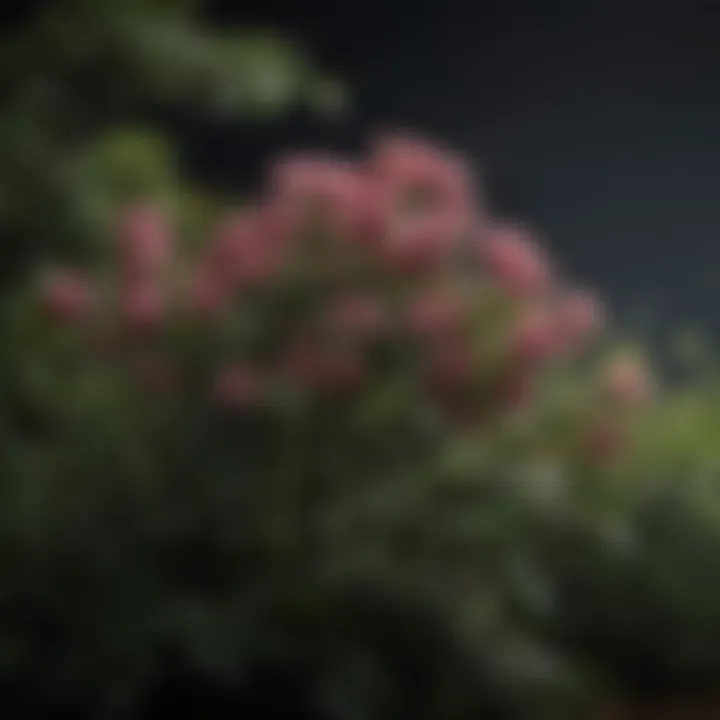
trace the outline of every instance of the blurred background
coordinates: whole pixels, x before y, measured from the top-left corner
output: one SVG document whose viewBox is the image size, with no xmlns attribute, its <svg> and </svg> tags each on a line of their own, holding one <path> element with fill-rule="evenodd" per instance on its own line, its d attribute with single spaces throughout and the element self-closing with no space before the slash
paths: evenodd
<svg viewBox="0 0 720 720">
<path fill-rule="evenodd" d="M 475 720 L 720 718 L 720 384 L 714 338 L 720 324 L 715 280 L 720 209 L 712 190 L 720 153 L 720 6 L 699 0 L 606 0 L 571 4 L 526 0 L 354 3 L 287 0 L 48 0 L 5 4 L 0 45 L 0 561 L 0 693 L 19 718 L 281 717 L 315 720 Z"/>
<path fill-rule="evenodd" d="M 276 0 L 264 3 L 216 3 L 212 11 L 219 22 L 242 22 L 282 28 L 305 41 L 324 65 L 344 78 L 353 103 L 351 112 L 333 126 L 306 118 L 256 131 L 251 143 L 237 127 L 204 135 L 192 157 L 196 168 L 212 176 L 237 181 L 240 166 L 257 168 L 264 149 L 301 143 L 356 148 L 373 129 L 385 126 L 414 129 L 442 138 L 464 150 L 487 180 L 488 189 L 499 212 L 524 219 L 552 239 L 553 246 L 574 273 L 603 288 L 623 311 L 652 310 L 656 323 L 700 322 L 716 328 L 719 321 L 712 302 L 717 280 L 711 257 L 719 216 L 712 189 L 718 149 L 714 131 L 719 110 L 718 8 L 704 1 L 655 3 L 650 0 L 586 2 L 572 6 L 523 0 L 433 3 L 360 5 Z"/>
<path fill-rule="evenodd" d="M 667 322 L 700 322 L 715 327 L 718 321 L 712 301 L 716 278 L 711 256 L 719 215 L 712 190 L 718 148 L 714 135 L 718 110 L 717 7 L 701 0 L 656 3 L 649 0 L 588 2 L 575 6 L 526 0 L 438 3 L 345 5 L 322 1 L 271 0 L 263 3 L 208 2 L 203 15 L 220 27 L 272 27 L 303 43 L 324 68 L 343 80 L 352 110 L 331 122 L 294 110 L 273 123 L 189 122 L 187 117 L 172 116 L 189 166 L 204 179 L 231 186 L 254 180 L 267 151 L 299 145 L 356 149 L 374 129 L 387 126 L 419 130 L 462 148 L 487 179 L 488 189 L 500 212 L 525 219 L 549 238 L 566 263 L 583 278 L 603 287 L 618 307 L 633 313 L 639 306 Z M 6 38 L 41 3 L 12 3 L 4 10 Z"/>
</svg>

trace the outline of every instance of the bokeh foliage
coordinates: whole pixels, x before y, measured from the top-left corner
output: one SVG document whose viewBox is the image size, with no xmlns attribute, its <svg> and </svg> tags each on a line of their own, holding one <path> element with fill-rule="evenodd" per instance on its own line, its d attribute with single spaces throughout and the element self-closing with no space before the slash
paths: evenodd
<svg viewBox="0 0 720 720">
<path fill-rule="evenodd" d="M 94 206 L 98 172 L 106 183 L 133 184 L 138 190 L 162 180 L 164 141 L 146 140 L 147 130 L 129 138 L 127 128 L 152 127 L 162 135 L 168 115 L 268 121 L 301 106 L 316 112 L 335 112 L 342 108 L 343 94 L 336 80 L 320 71 L 300 44 L 275 32 L 259 29 L 215 27 L 206 20 L 205 3 L 140 0 L 118 3 L 107 0 L 71 0 L 31 3 L 6 30 L 0 50 L 0 86 L 4 100 L 0 129 L 0 228 L 4 242 L 3 281 L 5 286 L 33 261 L 49 252 L 77 252 L 77 207 Z M 78 164 L 94 166 L 84 173 L 78 171 Z"/>
<path fill-rule="evenodd" d="M 553 415 L 591 376 L 592 363 L 545 376 L 536 415 L 498 427 L 482 438 L 458 432 L 438 436 L 414 425 L 416 409 L 402 384 L 373 388 L 353 416 L 306 416 L 290 405 L 268 428 L 226 416 L 200 398 L 158 402 L 112 366 L 80 352 L 82 338 L 39 322 L 27 280 L 40 264 L 66 257 L 94 264 L 111 253 L 109 218 L 126 202 L 149 197 L 170 209 L 188 240 L 202 236 L 225 203 L 180 176 L 171 141 L 156 119 L 166 111 L 268 119 L 300 103 L 332 110 L 338 91 L 296 45 L 268 32 L 215 29 L 203 22 L 201 2 L 75 0 L 39 5 L 0 50 L 4 109 L 0 123 L 0 235 L 4 241 L 0 373 L 0 542 L 0 682 L 8 702 L 46 717 L 135 717 L 171 710 L 182 717 L 290 712 L 334 719 L 539 717 L 546 707 L 571 713 L 608 693 L 653 693 L 715 686 L 720 668 L 719 518 L 720 409 L 714 364 L 691 336 L 675 347 L 668 386 L 638 424 L 630 453 L 608 473 L 575 464 L 566 421 Z M 333 502 L 319 514 L 304 481 L 317 478 L 319 459 L 333 486 Z M 389 457 L 385 440 L 412 425 L 412 453 Z M 261 475 L 273 485 L 247 482 Z"/>
</svg>

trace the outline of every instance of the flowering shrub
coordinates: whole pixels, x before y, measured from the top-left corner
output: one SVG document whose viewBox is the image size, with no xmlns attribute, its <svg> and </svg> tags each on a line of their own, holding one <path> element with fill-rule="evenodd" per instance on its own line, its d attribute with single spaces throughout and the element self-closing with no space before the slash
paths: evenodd
<svg viewBox="0 0 720 720">
<path fill-rule="evenodd" d="M 365 162 L 353 164 L 317 157 L 290 158 L 273 166 L 266 194 L 248 207 L 226 212 L 200 247 L 187 241 L 160 206 L 129 206 L 116 223 L 114 250 L 107 264 L 92 271 L 62 270 L 46 277 L 39 294 L 42 307 L 53 324 L 71 328 L 97 349 L 97 343 L 112 344 L 101 360 L 126 368 L 152 363 L 154 378 L 176 376 L 175 394 L 213 397 L 216 404 L 246 417 L 286 410 L 288 406 L 361 406 L 369 388 L 392 383 L 406 388 L 413 422 L 428 415 L 445 423 L 478 427 L 493 423 L 516 407 L 532 404 L 535 387 L 548 370 L 584 354 L 603 323 L 603 309 L 590 293 L 566 288 L 540 244 L 523 228 L 487 217 L 477 210 L 471 175 L 460 159 L 414 140 L 391 138 L 379 142 Z M 597 391 L 621 408 L 646 401 L 645 370 L 629 359 L 609 367 Z"/>
<path fill-rule="evenodd" d="M 95 264 L 51 269 L 39 276 L 31 305 L 10 310 L 7 364 L 15 363 L 16 381 L 8 390 L 16 417 L 9 418 L 4 517 L 0 529 L 18 557 L 41 566 L 36 578 L 8 577 L 10 607 L 27 606 L 54 587 L 50 566 L 80 573 L 95 598 L 82 618 L 67 608 L 89 602 L 66 584 L 67 600 L 48 623 L 64 641 L 48 650 L 32 633 L 21 638 L 27 660 L 10 674 L 13 684 L 52 682 L 63 667 L 62 691 L 81 693 L 80 682 L 140 698 L 154 670 L 140 664 L 162 643 L 183 647 L 198 664 L 235 667 L 240 652 L 232 642 L 194 636 L 185 612 L 196 612 L 209 623 L 266 586 L 309 586 L 359 574 L 369 582 L 394 582 L 442 601 L 468 639 L 474 623 L 479 645 L 486 640 L 487 608 L 500 601 L 491 590 L 525 515 L 512 477 L 561 476 L 570 495 L 574 478 L 622 465 L 627 442 L 651 395 L 643 362 L 630 354 L 598 358 L 596 339 L 604 324 L 603 307 L 591 293 L 568 285 L 540 242 L 522 226 L 491 217 L 478 201 L 471 173 L 460 158 L 411 138 L 381 138 L 364 160 L 354 163 L 316 156 L 294 157 L 272 165 L 264 194 L 243 207 L 225 209 L 201 231 L 157 202 L 133 202 L 112 218 L 108 254 Z M 121 615 L 126 639 L 107 636 Z"/>
<path fill-rule="evenodd" d="M 163 442 L 174 448 L 198 447 L 197 457 L 182 459 L 182 471 L 207 472 L 211 454 L 225 470 L 247 478 L 223 490 L 224 513 L 237 502 L 245 520 L 233 532 L 266 544 L 268 532 L 297 549 L 311 543 L 314 564 L 347 563 L 344 546 L 384 538 L 378 503 L 386 508 L 386 533 L 396 534 L 404 521 L 415 525 L 419 518 L 393 502 L 408 504 L 408 492 L 429 498 L 445 481 L 443 467 L 457 445 L 476 448 L 495 469 L 473 462 L 471 475 L 512 466 L 533 476 L 541 465 L 564 475 L 615 464 L 650 391 L 646 369 L 630 354 L 603 360 L 600 370 L 584 368 L 594 360 L 593 345 L 604 323 L 603 305 L 588 291 L 567 286 L 543 245 L 522 226 L 490 217 L 477 201 L 471 173 L 459 157 L 411 138 L 385 137 L 376 143 L 366 159 L 353 163 L 320 156 L 290 157 L 271 166 L 264 194 L 245 206 L 221 211 L 197 242 L 158 204 L 138 203 L 125 207 L 113 222 L 111 251 L 103 263 L 87 269 L 59 269 L 43 277 L 36 296 L 48 330 L 73 343 L 85 373 L 113 377 L 149 418 L 164 413 Z M 151 433 L 137 441 L 152 453 L 159 440 Z"/>
</svg>

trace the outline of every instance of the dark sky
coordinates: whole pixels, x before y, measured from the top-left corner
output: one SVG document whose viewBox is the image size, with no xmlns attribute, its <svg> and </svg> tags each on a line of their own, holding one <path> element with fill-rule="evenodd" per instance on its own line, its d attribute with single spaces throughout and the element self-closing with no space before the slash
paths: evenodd
<svg viewBox="0 0 720 720">
<path fill-rule="evenodd" d="M 219 3 L 222 18 L 279 26 L 303 37 L 325 65 L 345 77 L 354 95 L 353 117 L 334 128 L 307 121 L 270 131 L 217 133 L 202 158 L 230 176 L 236 163 L 253 166 L 264 151 L 295 142 L 356 149 L 373 129 L 389 125 L 412 128 L 442 139 L 465 151 L 485 176 L 493 204 L 501 212 L 532 222 L 548 239 L 571 273 L 607 292 L 614 306 L 625 313 L 638 301 L 649 301 L 666 324 L 696 319 L 720 329 L 720 290 L 716 281 L 720 231 L 720 4 L 713 0 L 550 0 L 420 1 L 402 3 L 295 0 L 250 0 Z"/>
</svg>

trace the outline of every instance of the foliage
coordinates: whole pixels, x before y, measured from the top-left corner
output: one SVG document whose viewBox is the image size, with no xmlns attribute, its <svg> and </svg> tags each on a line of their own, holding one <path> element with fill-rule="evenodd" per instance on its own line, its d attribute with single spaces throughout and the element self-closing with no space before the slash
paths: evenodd
<svg viewBox="0 0 720 720">
<path fill-rule="evenodd" d="M 183 717 L 281 714 L 334 718 L 416 718 L 533 717 L 533 706 L 580 714 L 603 692 L 646 693 L 717 685 L 720 623 L 716 568 L 720 408 L 715 368 L 692 336 L 678 344 L 672 363 L 655 363 L 668 387 L 656 397 L 640 349 L 601 333 L 603 309 L 591 294 L 570 287 L 528 229 L 487 215 L 463 159 L 412 139 L 386 138 L 358 163 L 311 155 L 276 163 L 257 198 L 212 197 L 184 180 L 160 118 L 171 108 L 266 120 L 298 103 L 334 100 L 334 88 L 292 43 L 259 31 L 232 34 L 206 25 L 195 2 L 75 0 L 44 5 L 2 49 L 2 83 L 7 103 L 0 125 L 0 228 L 5 244 L 6 297 L 0 312 L 0 431 L 4 447 L 0 463 L 0 686 L 24 716 L 145 717 L 167 710 Z M 138 130 L 137 120 L 150 118 L 156 130 Z"/>
<path fill-rule="evenodd" d="M 647 396 L 644 368 L 628 355 L 594 362 L 591 343 L 599 329 L 600 309 L 588 294 L 566 289 L 542 248 L 520 226 L 476 216 L 473 182 L 460 159 L 414 140 L 388 138 L 359 166 L 319 158 L 295 158 L 275 165 L 265 194 L 238 208 L 188 202 L 170 169 L 127 194 L 110 181 L 94 216 L 97 243 L 77 266 L 48 268 L 7 308 L 5 322 L 3 509 L 0 528 L 8 554 L 3 569 L 5 683 L 56 707 L 80 706 L 91 715 L 132 716 L 188 673 L 238 710 L 266 651 L 279 631 L 292 657 L 272 662 L 273 672 L 318 673 L 300 685 L 338 708 L 328 717 L 474 717 L 466 702 L 518 714 L 518 682 L 531 702 L 567 682 L 561 659 L 530 641 L 503 604 L 504 577 L 516 570 L 520 542 L 536 509 L 572 501 L 576 474 L 606 476 L 605 463 L 618 463 Z M 343 627 L 353 628 L 346 613 L 371 613 L 367 632 L 339 643 Z M 419 630 L 429 632 L 426 649 L 392 660 Z M 405 607 L 411 628 L 386 648 L 382 638 L 404 626 L 392 603 Z M 376 662 L 400 664 L 401 672 L 354 665 L 372 651 Z M 388 615 L 372 614 L 376 595 L 388 598 Z M 428 696 L 408 693 L 416 671 Z M 163 146 L 127 136 L 143 148 L 138 157 Z M 469 680 L 447 671 L 458 662 Z M 305 591 L 315 598 L 303 616 Z M 413 655 L 428 663 L 412 671 Z"/>
<path fill-rule="evenodd" d="M 540 517 L 525 526 L 525 559 L 536 585 L 543 589 L 544 605 L 531 607 L 518 586 L 511 594 L 524 624 L 615 694 L 652 703 L 659 697 L 691 699 L 677 715 L 689 714 L 691 704 L 715 690 L 720 669 L 717 639 L 720 628 L 717 563 L 718 543 L 718 424 L 717 382 L 711 354 L 703 350 L 696 338 L 685 336 L 664 365 L 670 383 L 637 429 L 632 452 L 625 458 L 611 483 L 606 482 L 589 504 Z"/>
<path fill-rule="evenodd" d="M 0 78 L 4 107 L 0 128 L 0 229 L 4 242 L 3 280 L 6 286 L 20 277 L 18 273 L 49 252 L 76 250 L 76 228 L 67 216 L 94 191 L 90 178 L 76 173 L 77 158 L 91 156 L 96 142 L 105 147 L 115 132 L 139 122 L 165 126 L 168 113 L 212 113 L 230 119 L 268 120 L 302 104 L 320 112 L 336 110 L 341 99 L 335 81 L 319 72 L 300 45 L 271 31 L 245 29 L 233 31 L 211 27 L 201 12 L 203 3 L 136 0 L 119 3 L 108 0 L 72 0 L 36 3 L 10 29 L 0 51 Z M 107 171 L 116 173 L 121 148 L 129 153 L 128 163 L 142 163 L 148 171 L 156 153 L 153 147 L 130 145 L 120 136 L 114 156 L 92 158 L 94 165 L 111 164 Z"/>
</svg>

